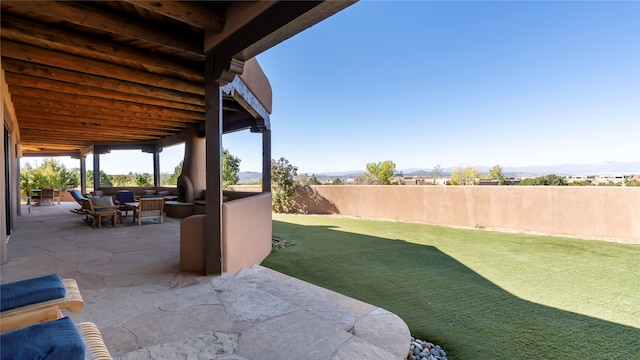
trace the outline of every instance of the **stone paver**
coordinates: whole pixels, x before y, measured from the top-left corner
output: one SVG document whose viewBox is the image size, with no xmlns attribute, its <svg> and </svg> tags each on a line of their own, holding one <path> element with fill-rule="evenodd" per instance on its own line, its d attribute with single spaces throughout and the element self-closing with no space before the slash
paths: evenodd
<svg viewBox="0 0 640 360">
<path fill-rule="evenodd" d="M 9 262 L 1 267 L 1 282 L 5 283 L 56 272 L 64 278 L 77 279 L 86 307 L 79 313 L 68 314 L 74 322 L 91 321 L 97 325 L 114 359 L 213 359 L 236 360 L 269 359 L 404 359 L 409 349 L 410 335 L 406 325 L 398 316 L 379 308 L 257 265 L 236 275 L 208 276 L 179 272 L 179 219 L 169 219 L 163 224 L 129 225 L 131 218 L 125 218 L 125 225 L 93 229 L 82 222 L 83 216 L 68 211 L 77 207 L 75 203 L 36 208 L 16 219 L 16 226 L 8 245 Z"/>
</svg>

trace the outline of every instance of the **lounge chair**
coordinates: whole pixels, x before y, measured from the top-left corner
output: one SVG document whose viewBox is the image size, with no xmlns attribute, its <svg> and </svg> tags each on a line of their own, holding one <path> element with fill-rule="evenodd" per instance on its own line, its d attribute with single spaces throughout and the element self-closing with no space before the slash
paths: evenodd
<svg viewBox="0 0 640 360">
<path fill-rule="evenodd" d="M 70 190 L 68 190 L 68 191 L 76 202 L 80 205 L 80 208 L 76 209 L 70 211 L 81 214 L 84 214 L 83 199 L 85 199 L 85 197 L 78 190 L 74 189 Z"/>
<path fill-rule="evenodd" d="M 164 201 L 164 197 L 157 195 L 149 195 L 140 197 L 138 204 L 138 208 L 134 212 L 134 222 L 137 217 L 138 225 L 141 225 L 143 219 L 159 219 L 161 223 L 163 223 Z"/>
<path fill-rule="evenodd" d="M 125 211 L 125 216 L 128 216 L 128 211 L 130 210 L 134 211 L 135 209 L 136 208 L 125 204 L 128 203 L 132 203 L 136 201 L 135 199 L 135 195 L 134 193 L 130 191 L 126 191 L 122 190 L 123 191 L 118 191 L 116 194 L 116 200 L 120 211 Z"/>
<path fill-rule="evenodd" d="M 45 359 L 83 360 L 87 358 L 95 360 L 113 360 L 105 345 L 101 335 L 95 324 L 86 322 L 75 325 L 68 316 L 59 319 L 20 328 L 9 332 L 5 332 L 0 335 L 1 360 L 10 359 Z"/>
<path fill-rule="evenodd" d="M 77 283 L 74 279 L 61 279 L 58 274 L 44 276 L 1 285 L 0 286 L 0 329 L 4 332 L 32 324 L 62 317 L 61 308 L 73 312 L 78 312 L 82 310 L 84 305 Z"/>
<path fill-rule="evenodd" d="M 120 217 L 120 222 L 122 222 L 121 214 L 113 202 L 113 198 L 109 197 L 102 197 L 100 198 L 87 198 L 83 199 L 83 206 L 86 216 L 85 220 L 88 221 L 90 217 L 92 220 L 92 227 L 97 225 L 100 229 L 103 218 L 107 218 L 111 219 L 112 226 L 116 226 L 116 219 Z"/>
</svg>

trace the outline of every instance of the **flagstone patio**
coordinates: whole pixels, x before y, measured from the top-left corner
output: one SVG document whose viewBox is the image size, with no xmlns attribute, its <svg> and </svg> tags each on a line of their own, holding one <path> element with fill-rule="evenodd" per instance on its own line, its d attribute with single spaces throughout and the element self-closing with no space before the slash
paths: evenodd
<svg viewBox="0 0 640 360">
<path fill-rule="evenodd" d="M 50 206 L 35 206 L 15 219 L 14 230 L 8 242 L 9 262 L 0 268 L 1 283 L 54 273 L 77 280 L 86 307 L 80 312 L 68 314 L 74 322 L 90 321 L 98 326 L 114 359 L 404 359 L 409 351 L 410 333 L 404 321 L 394 314 L 377 307 L 316 286 L 257 265 L 241 271 L 238 275 L 206 276 L 179 272 L 179 233 L 180 219 L 167 218 L 163 225 L 153 221 L 144 222 L 142 226 L 132 225 L 131 215 L 115 227 L 105 222 L 101 229 L 93 229 L 84 222 L 84 216 L 69 211 L 77 207 L 77 203 L 64 203 Z"/>
</svg>

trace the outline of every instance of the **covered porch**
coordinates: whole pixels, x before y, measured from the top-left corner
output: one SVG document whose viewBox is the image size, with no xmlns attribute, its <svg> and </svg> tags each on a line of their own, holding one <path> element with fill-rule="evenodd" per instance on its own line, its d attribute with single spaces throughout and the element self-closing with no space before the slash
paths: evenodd
<svg viewBox="0 0 640 360">
<path fill-rule="evenodd" d="M 8 245 L 12 260 L 2 266 L 2 283 L 53 273 L 77 280 L 86 307 L 80 313 L 68 313 L 74 322 L 90 321 L 97 325 L 112 356 L 116 359 L 186 358 L 205 359 L 405 359 L 409 346 L 410 331 L 399 317 L 382 309 L 259 266 L 242 269 L 237 275 L 207 276 L 179 271 L 179 219 L 168 218 L 164 224 L 108 227 L 95 231 L 84 224 L 82 215 L 71 213 L 73 202 L 54 207 L 38 207 L 17 219 L 17 228 Z"/>
<path fill-rule="evenodd" d="M 12 259 L 6 244 L 18 224 L 17 218 L 20 213 L 20 158 L 31 156 L 71 156 L 79 159 L 80 174 L 85 174 L 85 154 L 93 153 L 94 187 L 100 188 L 100 156 L 113 150 L 138 149 L 153 154 L 155 186 L 158 181 L 158 157 L 164 147 L 185 142 L 184 164 L 178 187 L 178 199 L 187 202 L 206 191 L 203 233 L 200 251 L 204 256 L 203 274 L 222 274 L 225 270 L 222 237 L 234 229 L 223 229 L 222 156 L 222 134 L 234 131 L 247 130 L 262 135 L 263 192 L 270 192 L 271 129 L 269 116 L 271 112 L 271 88 L 255 57 L 262 52 L 351 5 L 353 1 L 338 2 L 308 1 L 238 2 L 216 1 L 191 2 L 169 1 L 148 2 L 144 1 L 73 1 L 63 2 L 41 1 L 2 1 L 2 51 L 0 81 L 4 127 L 3 165 L 5 181 L 0 185 L 3 220 L 0 224 L 0 264 Z M 81 190 L 85 190 L 85 176 L 80 176 Z"/>
</svg>

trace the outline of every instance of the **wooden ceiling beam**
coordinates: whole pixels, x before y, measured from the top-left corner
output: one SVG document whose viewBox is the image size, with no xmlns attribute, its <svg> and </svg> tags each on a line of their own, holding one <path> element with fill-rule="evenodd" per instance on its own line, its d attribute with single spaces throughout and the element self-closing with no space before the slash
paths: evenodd
<svg viewBox="0 0 640 360">
<path fill-rule="evenodd" d="M 198 121 L 203 121 L 204 117 L 203 112 L 164 108 L 157 106 L 140 104 L 123 101 L 76 95 L 68 95 L 49 90 L 19 87 L 15 87 L 11 90 L 12 98 L 17 97 L 46 99 L 48 101 L 58 102 L 66 104 L 74 104 L 96 108 L 111 109 L 132 112 L 148 112 L 169 117 L 175 117 L 177 121 L 182 121 L 178 119 L 190 119 Z"/>
<path fill-rule="evenodd" d="M 204 47 L 205 52 L 218 45 L 231 35 L 240 30 L 254 19 L 274 5 L 276 1 L 256 1 L 252 2 L 237 2 L 230 4 L 226 11 L 225 28 L 220 32 L 205 32 Z M 232 54 L 227 54 L 231 56 Z"/>
<path fill-rule="evenodd" d="M 100 76 L 138 83 L 166 89 L 182 91 L 204 96 L 204 87 L 202 84 L 165 77 L 147 72 L 139 71 L 127 67 L 67 54 L 55 51 L 48 50 L 25 44 L 8 41 L 2 41 L 2 56 L 15 59 L 64 69 L 72 71 Z"/>
<path fill-rule="evenodd" d="M 187 37 L 166 29 L 155 28 L 144 22 L 139 22 L 88 6 L 81 2 L 59 1 L 9 1 L 3 0 L 3 6 L 11 6 L 22 11 L 27 11 L 50 18 L 54 18 L 82 26 L 134 39 L 138 39 L 171 49 L 188 53 L 193 56 L 199 56 L 204 61 L 204 55 L 202 47 L 203 38 L 195 36 Z"/>
<path fill-rule="evenodd" d="M 146 96 L 127 94 L 114 91 L 108 91 L 91 87 L 71 84 L 39 78 L 35 78 L 13 73 L 6 73 L 6 78 L 10 85 L 11 92 L 20 88 L 27 89 L 26 91 L 21 91 L 22 94 L 28 93 L 28 89 L 35 89 L 45 88 L 55 92 L 78 96 L 117 100 L 133 103 L 153 105 L 163 107 L 181 110 L 199 111 L 204 112 L 204 107 L 200 106 L 158 99 Z"/>
<path fill-rule="evenodd" d="M 47 100 L 32 98 L 21 96 L 13 96 L 12 99 L 16 106 L 36 108 L 43 113 L 51 112 L 63 114 L 83 114 L 87 117 L 108 118 L 112 116 L 136 119 L 139 121 L 154 123 L 161 125 L 176 126 L 182 126 L 185 124 L 196 123 L 201 120 L 196 119 L 189 119 L 181 117 L 169 116 L 147 112 L 133 112 L 105 107 L 99 107 Z"/>
<path fill-rule="evenodd" d="M 225 25 L 225 17 L 223 13 L 219 11 L 214 11 L 209 7 L 204 6 L 196 2 L 174 1 L 148 1 L 126 0 L 125 1 L 134 5 L 162 15 L 188 24 L 195 27 L 209 30 L 215 32 L 221 32 Z"/>
<path fill-rule="evenodd" d="M 23 158 L 25 162 L 29 162 L 31 156 L 70 156 L 72 157 L 77 156 L 78 152 L 77 150 L 77 146 L 49 146 L 49 148 L 42 150 L 33 146 L 28 146 L 23 145 Z"/>
<path fill-rule="evenodd" d="M 47 123 L 47 118 L 44 119 L 39 117 L 34 118 L 23 116 L 24 125 L 24 129 L 30 133 L 34 131 L 52 131 L 58 134 L 84 134 L 82 138 L 84 140 L 90 139 L 107 140 L 106 136 L 112 137 L 118 139 L 134 139 L 140 136 L 156 136 L 160 137 L 174 135 L 180 131 L 172 131 L 162 130 L 155 131 L 152 129 L 129 126 L 118 128 L 114 126 L 104 128 L 99 124 L 82 124 L 76 121 L 63 121 L 56 119 Z M 69 127 L 67 129 L 62 127 Z"/>
<path fill-rule="evenodd" d="M 162 56 L 98 39 L 40 24 L 27 21 L 2 14 L 2 19 L 0 23 L 2 38 L 21 43 L 28 43 L 43 48 L 53 50 L 62 48 L 66 52 L 78 56 L 87 56 L 93 59 L 112 59 L 112 63 L 119 61 L 126 61 L 131 69 L 146 70 L 153 73 L 166 75 L 176 78 L 200 83 L 204 81 L 202 66 L 198 64 L 190 64 L 183 60 L 177 61 L 167 56 Z"/>
<path fill-rule="evenodd" d="M 46 79 L 52 79 L 77 85 L 81 85 L 129 94 L 158 98 L 171 101 L 182 102 L 195 105 L 204 106 L 204 96 L 186 93 L 165 89 L 114 79 L 66 70 L 7 58 L 2 63 L 3 68 L 8 72 Z"/>
<path fill-rule="evenodd" d="M 162 122 L 152 121 L 147 121 L 129 117 L 103 115 L 97 118 L 94 114 L 84 112 L 72 111 L 66 111 L 58 109 L 32 110 L 23 110 L 17 115 L 19 118 L 24 117 L 36 118 L 45 116 L 52 119 L 69 119 L 69 121 L 77 122 L 83 124 L 89 124 L 104 125 L 114 127 L 125 123 L 127 127 L 131 127 L 151 129 L 165 130 L 173 132 L 181 131 L 185 126 L 179 126 L 175 123 L 169 124 Z"/>
<path fill-rule="evenodd" d="M 115 129 L 111 130 L 105 130 L 104 128 L 96 127 L 80 126 L 76 127 L 72 126 L 56 127 L 52 126 L 48 128 L 41 127 L 36 123 L 32 124 L 27 122 L 24 126 L 25 131 L 25 135 L 36 136 L 34 135 L 57 137 L 66 135 L 67 136 L 75 135 L 82 141 L 92 142 L 97 141 L 108 141 L 111 139 L 121 140 L 128 139 L 134 140 L 142 138 L 151 139 L 158 139 L 169 134 L 161 134 L 153 131 L 149 132 L 141 130 L 135 133 L 128 133 L 122 130 Z M 39 120 L 46 122 L 46 119 Z"/>
</svg>

